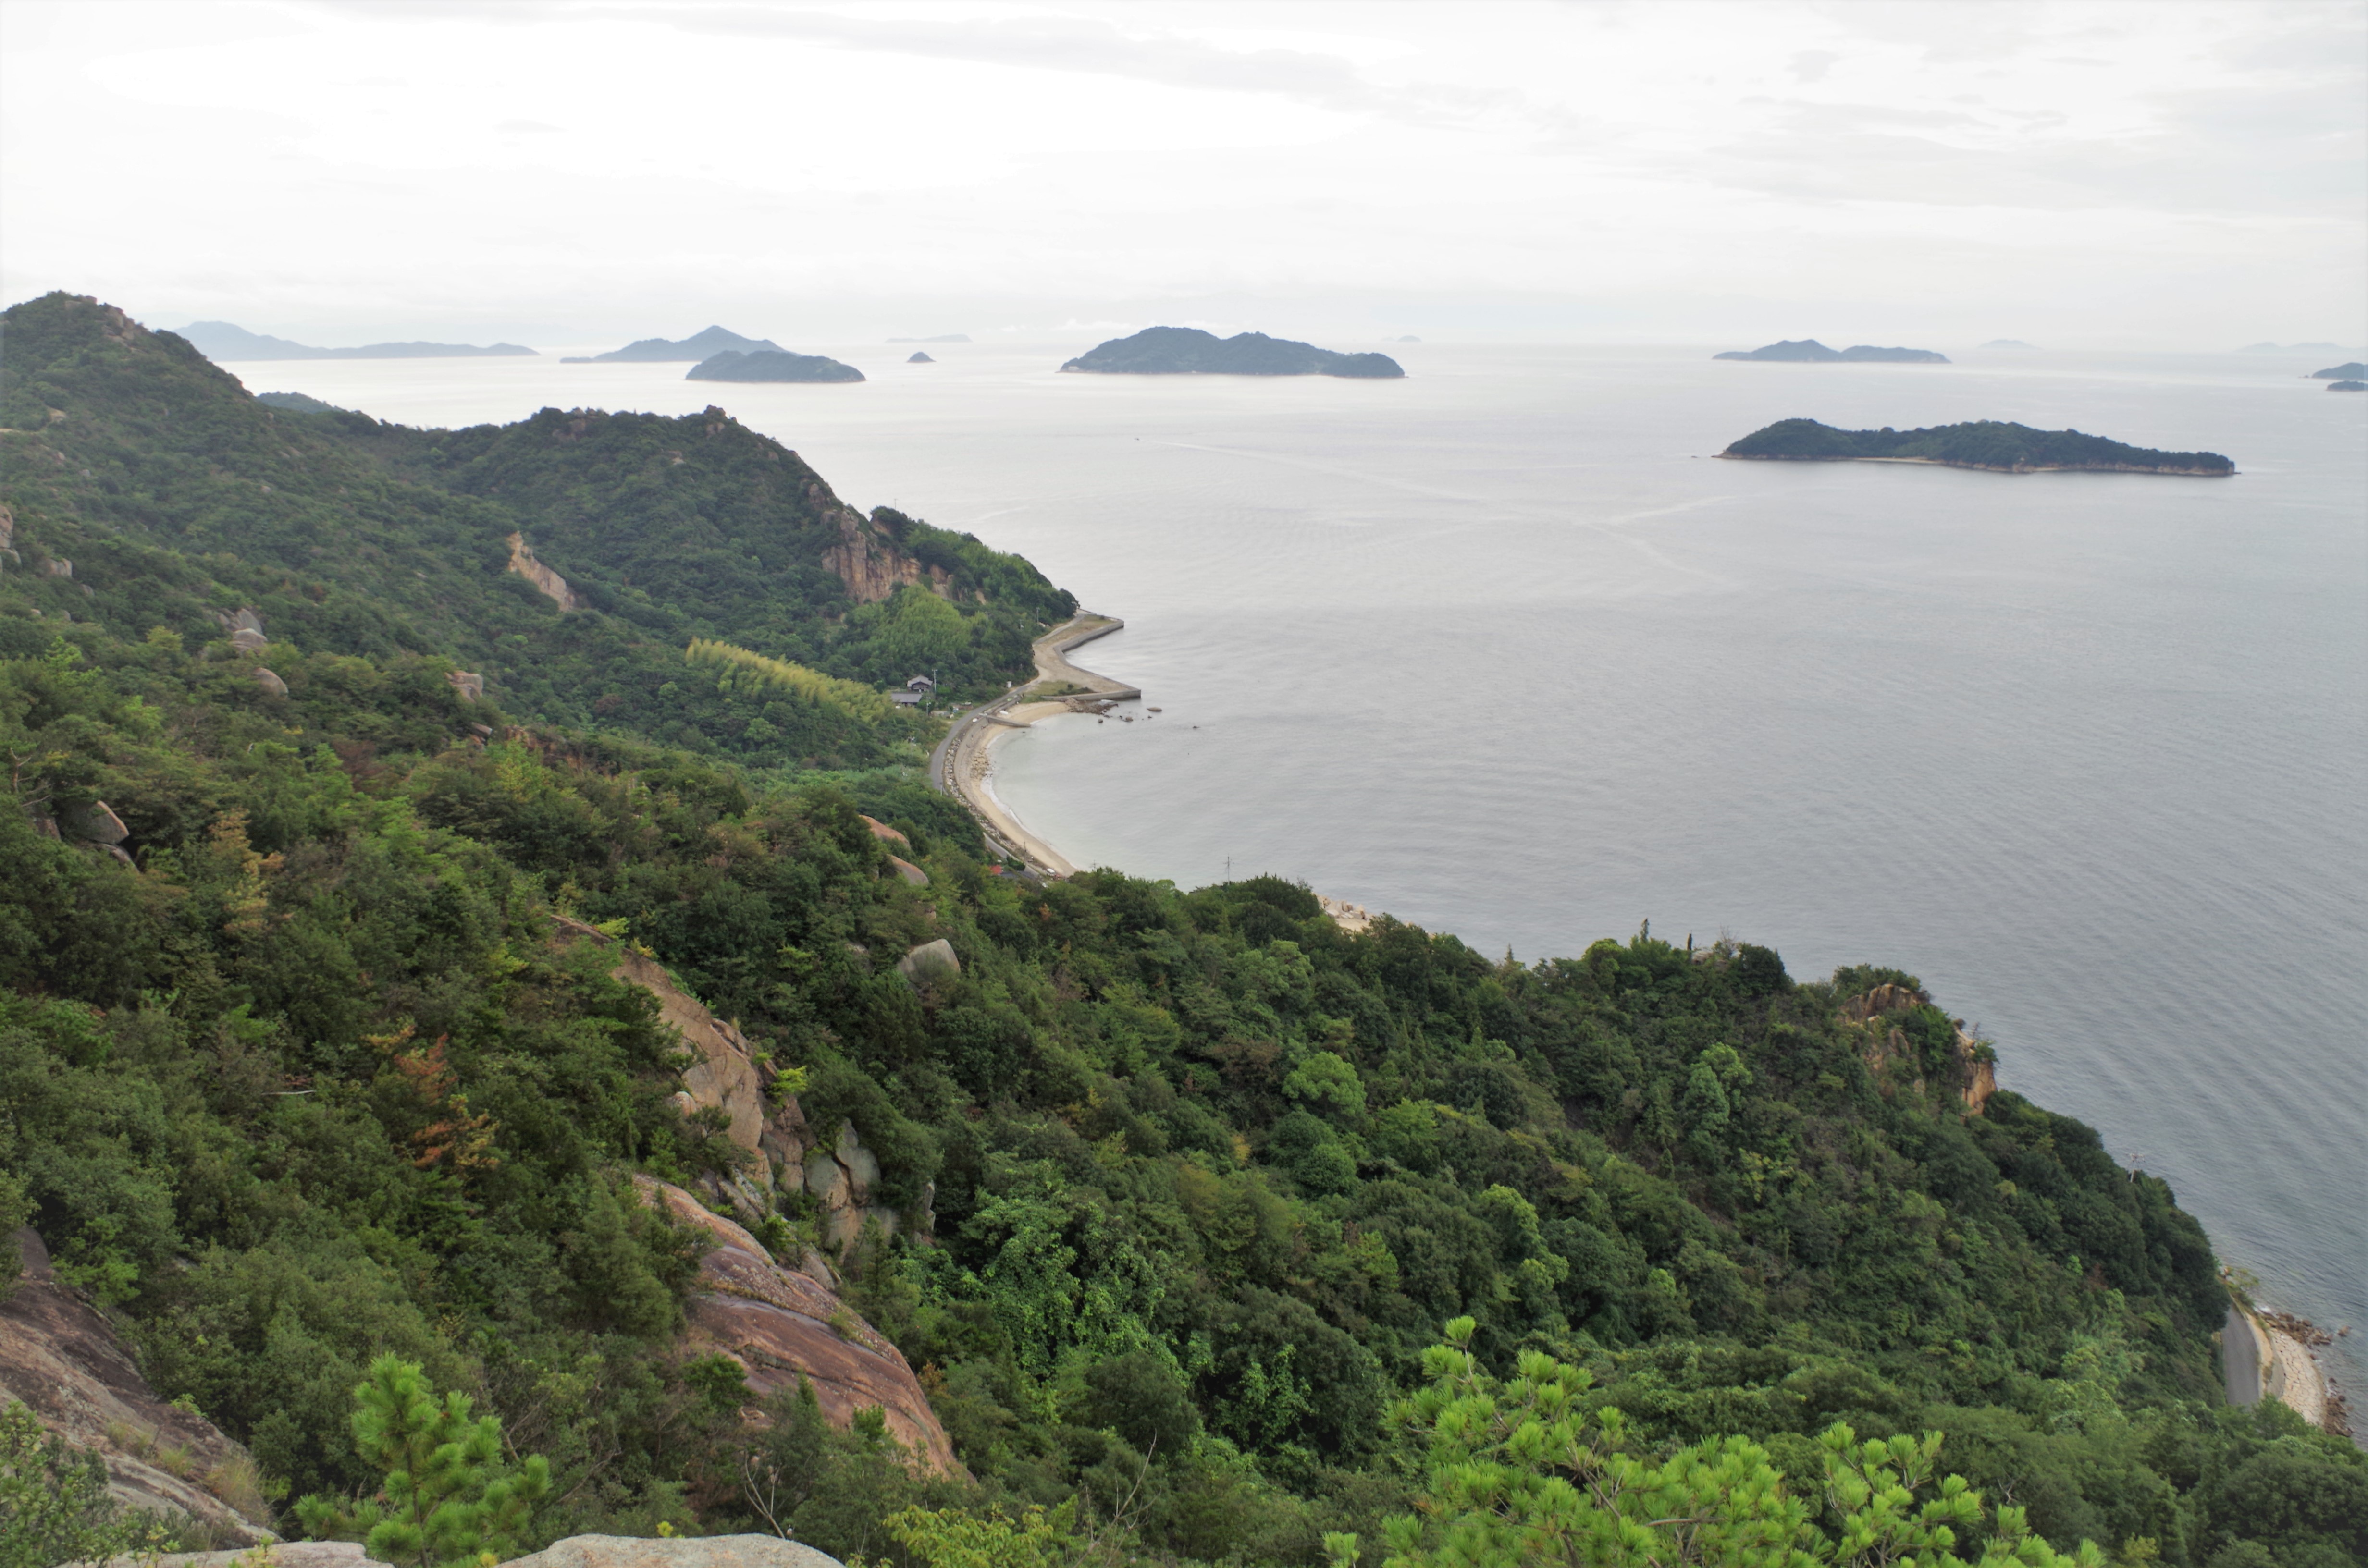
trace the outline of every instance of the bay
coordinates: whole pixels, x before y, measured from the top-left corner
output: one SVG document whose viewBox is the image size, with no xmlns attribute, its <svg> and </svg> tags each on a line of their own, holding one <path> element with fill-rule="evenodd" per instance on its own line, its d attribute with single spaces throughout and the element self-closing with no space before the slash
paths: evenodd
<svg viewBox="0 0 2368 1568">
<path fill-rule="evenodd" d="M 553 359 L 233 365 L 253 390 L 294 389 L 410 424 L 512 420 L 545 404 L 691 412 L 712 402 L 799 450 L 852 503 L 896 507 L 1020 552 L 1129 629 L 1093 646 L 1087 662 L 1147 693 L 1136 722 L 1057 719 L 997 749 L 996 792 L 1069 858 L 1190 884 L 1269 870 L 1523 960 L 1576 953 L 1600 936 L 1734 937 L 1778 948 L 1800 977 L 1859 960 L 1898 964 L 1998 1043 L 2001 1085 L 2098 1126 L 2117 1159 L 2163 1176 L 2273 1301 L 2327 1324 L 2368 1324 L 2368 403 L 2300 378 L 2315 365 L 2256 356 L 1973 355 L 1952 367 L 1711 363 L 1706 349 L 1392 344 L 1406 381 L 1058 376 L 1053 369 L 1101 334 L 931 347 L 927 367 L 878 345 L 796 344 L 865 369 L 863 386 L 712 386 L 672 366 L 559 366 Z M 1715 461 L 1728 440 L 1789 415 L 1859 428 L 1996 418 L 2235 458 L 2232 480 Z M 2328 1353 L 2344 1386 L 2363 1389 L 2356 1336 Z"/>
</svg>

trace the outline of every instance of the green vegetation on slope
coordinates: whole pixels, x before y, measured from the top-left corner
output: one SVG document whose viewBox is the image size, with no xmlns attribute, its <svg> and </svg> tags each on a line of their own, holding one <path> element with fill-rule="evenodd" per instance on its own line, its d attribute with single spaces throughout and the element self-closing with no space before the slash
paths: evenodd
<svg viewBox="0 0 2368 1568">
<path fill-rule="evenodd" d="M 43 611 L 140 632 L 161 624 L 197 646 L 222 638 L 219 614 L 252 607 L 278 644 L 375 658 L 407 653 L 484 674 L 490 694 L 509 712 L 638 735 L 760 766 L 861 767 L 891 763 L 927 733 L 908 718 L 866 724 L 786 690 L 736 697 L 689 669 L 682 652 L 693 638 L 712 638 L 854 680 L 893 685 L 928 666 L 955 695 L 995 691 L 1032 671 L 1030 639 L 1076 606 L 1023 561 L 884 509 L 867 518 L 845 506 L 797 456 L 713 410 L 678 419 L 545 411 L 518 425 L 417 431 L 347 413 L 290 414 L 267 407 L 187 346 L 92 302 L 55 294 L 11 308 L 0 331 L 0 490 L 13 509 L 23 571 L 64 573 L 19 585 Z M 585 607 L 566 613 L 508 568 L 508 536 L 522 531 Z M 831 553 L 882 574 L 898 565 L 945 592 L 908 585 L 874 603 L 854 601 Z"/>
<path fill-rule="evenodd" d="M 1803 460 L 1911 460 L 2020 472 L 2050 469 L 2135 470 L 2182 473 L 2225 474 L 2235 472 L 2230 459 L 2211 452 L 2171 452 L 2138 448 L 2071 430 L 2050 433 L 2010 422 L 1982 421 L 1905 431 L 1838 429 L 1806 418 L 1777 422 L 1728 446 L 1722 458 Z"/>
<path fill-rule="evenodd" d="M 302 517 L 358 562 L 408 537 L 454 593 L 507 513 L 501 472 L 534 480 L 553 439 L 479 468 L 486 498 L 404 479 L 415 435 L 371 430 L 391 455 L 333 469 L 336 483 L 375 483 L 383 517 L 250 506 L 210 518 L 153 498 L 141 543 L 103 532 L 82 508 L 133 503 L 39 465 L 128 425 L 52 394 L 69 446 L 6 436 L 17 562 L 0 556 L 0 734 L 13 800 L 0 813 L 0 1195 L 20 1193 L 63 1277 L 118 1313 L 160 1394 L 188 1399 L 250 1447 L 284 1495 L 367 1496 L 386 1476 L 351 1440 L 352 1392 L 381 1356 L 416 1364 L 550 1464 L 550 1496 L 518 1536 L 788 1528 L 826 1551 L 928 1562 L 885 1520 L 1040 1505 L 1071 1559 L 1324 1563 L 1326 1534 L 1359 1532 L 1378 1564 L 1391 1518 L 1449 1494 L 1429 1435 L 1389 1418 L 1452 1322 L 1491 1378 L 1519 1376 L 1528 1356 L 1586 1369 L 1585 1419 L 1621 1426 L 1640 1465 L 1702 1443 L 1757 1445 L 1827 1527 L 1820 1436 L 1840 1420 L 1869 1440 L 1947 1433 L 1940 1460 L 2066 1551 L 2085 1538 L 2196 1568 L 2354 1562 L 2368 1480 L 2361 1455 L 2282 1411 L 2221 1408 L 2212 1338 L 2224 1305 L 2205 1239 L 2160 1181 L 2118 1169 L 2090 1130 L 2003 1092 L 1969 1118 L 1955 1029 L 1897 971 L 1860 968 L 1803 984 L 1757 946 L 1691 953 L 1645 933 L 1528 966 L 1390 921 L 1348 935 L 1296 884 L 1269 877 L 1189 892 L 1103 871 L 1042 886 L 988 866 L 946 798 L 872 775 L 860 803 L 905 833 L 930 884 L 908 886 L 844 793 L 629 733 L 523 723 L 448 684 L 450 617 L 281 569 L 314 629 L 263 650 L 288 693 L 260 688 L 243 657 L 180 633 L 179 598 L 109 597 L 124 561 L 203 613 Z M 848 1301 L 906 1352 L 974 1480 L 919 1480 L 872 1421 L 838 1433 L 794 1397 L 746 1426 L 738 1369 L 677 1339 L 697 1244 L 632 1196 L 635 1171 L 698 1187 L 738 1161 L 715 1116 L 677 1108 L 678 1041 L 558 915 L 623 929 L 780 1066 L 804 1068 L 809 1119 L 853 1121 L 882 1164 L 882 1201 L 935 1204 L 934 1242 L 866 1235 L 848 1261 Z M 204 386 L 142 405 L 159 431 L 215 407 Z M 810 1199 L 764 1221 L 773 1245 L 817 1239 Z M 894 960 L 940 938 L 962 964 L 908 982 Z M 84 838 L 102 800 L 126 828 L 122 858 Z M 98 569 L 40 574 L 72 528 Z M 622 481 L 574 504 L 630 508 L 643 493 Z"/>
</svg>

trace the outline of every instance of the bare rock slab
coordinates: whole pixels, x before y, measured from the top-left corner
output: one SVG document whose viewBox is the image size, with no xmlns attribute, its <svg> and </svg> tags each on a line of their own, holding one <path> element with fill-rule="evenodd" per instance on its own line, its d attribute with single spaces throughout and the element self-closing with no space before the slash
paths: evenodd
<svg viewBox="0 0 2368 1568">
<path fill-rule="evenodd" d="M 699 1539 L 647 1539 L 594 1535 L 567 1538 L 537 1553 L 513 1561 L 507 1568 L 845 1568 L 839 1560 L 803 1544 L 768 1536 L 752 1534 Z"/>
</svg>

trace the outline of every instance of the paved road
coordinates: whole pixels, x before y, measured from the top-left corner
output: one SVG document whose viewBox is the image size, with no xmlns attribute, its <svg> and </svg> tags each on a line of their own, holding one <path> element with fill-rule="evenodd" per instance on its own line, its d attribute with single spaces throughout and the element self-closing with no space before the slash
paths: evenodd
<svg viewBox="0 0 2368 1568">
<path fill-rule="evenodd" d="M 1044 854 L 1031 853 L 1011 842 L 1012 835 L 998 829 L 994 808 L 969 790 L 968 760 L 986 739 L 986 730 L 1008 722 L 1000 717 L 1006 710 L 1031 699 L 1033 688 L 1051 680 L 1086 687 L 1094 698 L 1118 701 L 1141 696 L 1139 691 L 1072 665 L 1064 656 L 1066 650 L 1123 628 L 1124 621 L 1114 618 L 1081 614 L 1037 639 L 1032 646 L 1038 677 L 958 717 L 930 755 L 928 776 L 932 786 L 962 801 L 977 820 L 991 847 L 1006 858 L 1019 861 L 1042 875 L 1065 876 L 1070 869 L 1043 845 Z"/>
</svg>

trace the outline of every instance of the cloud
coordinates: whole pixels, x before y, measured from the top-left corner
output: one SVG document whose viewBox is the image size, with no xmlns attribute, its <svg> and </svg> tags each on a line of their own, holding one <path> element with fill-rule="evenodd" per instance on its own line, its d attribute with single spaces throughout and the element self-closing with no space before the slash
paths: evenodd
<svg viewBox="0 0 2368 1568">
<path fill-rule="evenodd" d="M 1792 58 L 1789 67 L 1796 79 L 1804 83 L 1812 83 L 1823 80 L 1832 65 L 1843 59 L 1839 52 L 1825 50 L 1812 50 L 1797 52 Z"/>
<path fill-rule="evenodd" d="M 1182 87 L 1277 96 L 1322 108 L 1423 120 L 1466 118 L 1505 101 L 1506 94 L 1442 85 L 1393 85 L 1371 81 L 1340 56 L 1285 49 L 1234 50 L 1178 33 L 1130 30 L 1105 20 L 1058 15 L 948 19 L 895 17 L 763 6 L 610 3 L 600 0 L 532 0 L 491 10 L 471 0 L 319 0 L 325 8 L 394 20 L 456 19 L 572 26 L 592 21 L 637 22 L 710 36 L 771 39 L 840 48 L 1030 69 L 1122 77 Z"/>
</svg>

